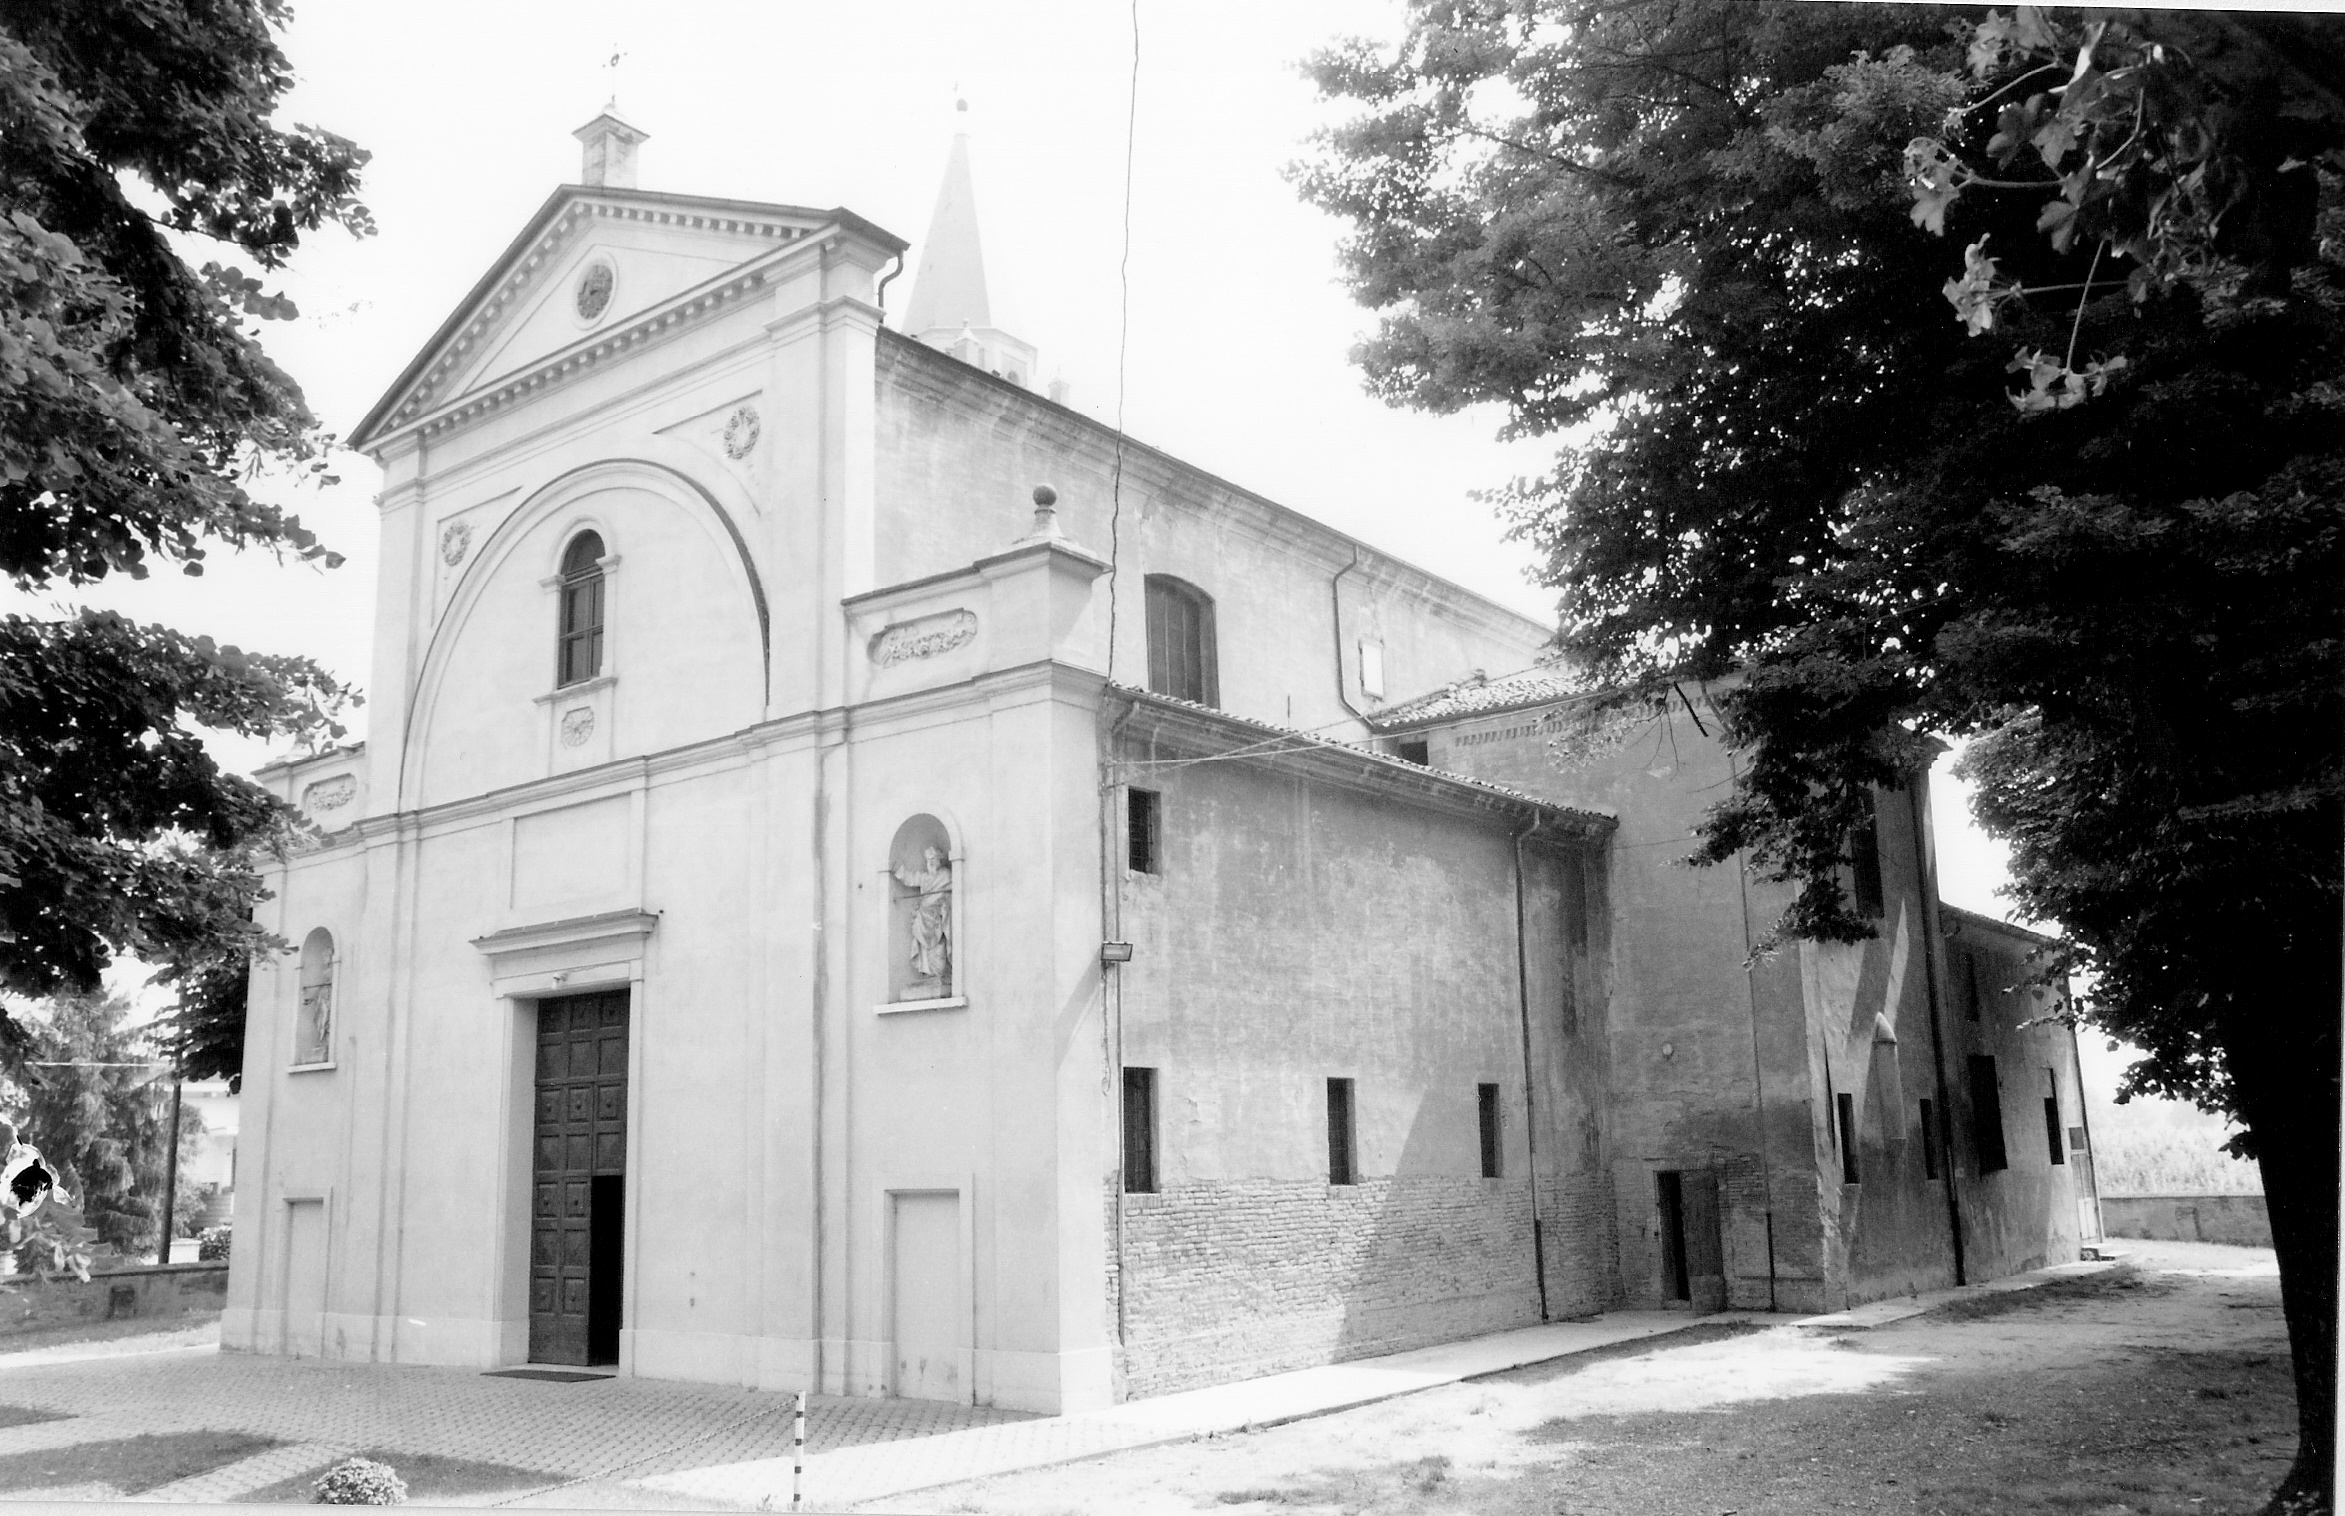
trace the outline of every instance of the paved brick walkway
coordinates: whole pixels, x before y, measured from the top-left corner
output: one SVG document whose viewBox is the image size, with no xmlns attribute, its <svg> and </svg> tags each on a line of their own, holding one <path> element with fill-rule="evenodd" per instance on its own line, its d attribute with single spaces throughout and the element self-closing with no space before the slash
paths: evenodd
<svg viewBox="0 0 2345 1516">
<path fill-rule="evenodd" d="M 445 1504 L 746 1509 L 787 1507 L 793 1397 L 773 1392 L 627 1378 L 568 1383 L 486 1376 L 472 1369 L 334 1363 L 223 1353 L 180 1337 L 156 1338 L 154 1349 L 0 1354 L 0 1405 L 62 1412 L 69 1418 L 0 1428 L 0 1456 L 154 1433 L 208 1430 L 272 1437 L 284 1445 L 149 1493 L 156 1500 L 224 1502 L 326 1466 L 354 1449 L 432 1455 L 514 1466 L 543 1476 L 536 1492 L 490 1494 Z M 1100 1411 L 1050 1417 L 933 1402 L 809 1396 L 808 1508 L 823 1511 L 988 1475 L 1328 1412 L 1694 1324 L 1685 1313 L 1616 1312 L 1403 1353 L 1137 1401 Z M 2106 1265 L 2080 1264 L 1813 1319 L 1815 1327 L 1873 1324 L 1979 1291 L 2021 1288 Z M 3 1500 L 112 1498 L 112 1490 L 80 1487 L 0 1492 Z M 1757 1317 L 1793 1329 L 1797 1319 Z"/>
<path fill-rule="evenodd" d="M 414 1366 L 358 1365 L 179 1349 L 17 1365 L 0 1355 L 0 1404 L 69 1412 L 72 1418 L 0 1429 L 0 1455 L 152 1433 L 206 1429 L 272 1436 L 290 1445 L 168 1488 L 182 1501 L 223 1501 L 332 1462 L 344 1450 L 376 1448 L 501 1463 L 540 1472 L 548 1485 L 582 1476 L 631 1480 L 706 1467 L 788 1459 L 793 1398 L 785 1394 L 626 1378 L 569 1383 L 486 1377 L 474 1370 Z M 935 1402 L 810 1396 L 809 1455 L 816 1458 L 863 1446 L 933 1439 L 937 1434 L 1046 1418 Z"/>
</svg>

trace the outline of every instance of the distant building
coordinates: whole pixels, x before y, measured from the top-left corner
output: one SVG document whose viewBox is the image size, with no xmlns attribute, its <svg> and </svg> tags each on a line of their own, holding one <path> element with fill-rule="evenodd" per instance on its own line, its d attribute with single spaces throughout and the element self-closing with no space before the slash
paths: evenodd
<svg viewBox="0 0 2345 1516">
<path fill-rule="evenodd" d="M 586 182 L 557 190 L 351 436 L 385 471 L 370 741 L 263 771 L 328 834 L 274 877 L 268 921 L 301 955 L 255 973 L 227 1347 L 433 1364 L 600 1363 L 640 1375 L 1067 1409 L 1658 1298 L 1748 1303 L 1772 1255 L 1778 1303 L 1827 1302 L 1953 1274 L 1904 1118 L 1926 1062 L 1915 997 L 1938 948 L 1903 872 L 1885 944 L 1797 956 L 1788 989 L 1762 1004 L 1765 1114 L 1741 1115 L 1751 1013 L 1729 875 L 1663 875 L 1652 829 L 1696 800 L 1710 772 L 1577 792 L 1442 701 L 1471 670 L 1535 666 L 1549 630 L 1035 394 L 1033 349 L 991 325 L 963 143 L 957 143 L 900 336 L 878 304 L 908 245 L 853 214 L 634 189 L 635 129 L 607 114 L 583 130 Z M 2074 1248 L 2074 1231 L 2007 1180 L 1971 1277 Z M 1841 1090 L 1884 1103 L 1851 1127 L 1873 1225 L 1847 1190 L 1822 1188 L 1820 1125 Z M 1753 1253 L 1745 1193 L 1772 1181 L 1779 1246 Z M 1834 1022 L 1882 1011 L 1898 1043 L 1862 1051 Z"/>
<path fill-rule="evenodd" d="M 1747 952 L 1789 897 L 1742 866 L 1687 867 L 1694 826 L 1732 784 L 1732 765 L 1702 695 L 1589 744 L 1573 684 L 1557 669 L 1469 681 L 1378 713 L 1387 744 L 1434 766 L 1616 816 L 1598 921 L 1606 934 L 1610 1152 L 1623 1299 L 1810 1311 L 1996 1277 L 2077 1257 L 2079 1240 L 2100 1235 L 2073 1034 L 2030 960 L 2050 939 L 1938 901 L 1925 771 L 1902 790 L 1876 792 L 1873 829 L 1850 839 L 1849 897 L 1878 923 L 1875 941 L 1853 945 L 1793 942 L 1746 969 Z M 1559 758 L 1558 739 L 1576 738 L 1600 751 L 1591 758 Z"/>
</svg>

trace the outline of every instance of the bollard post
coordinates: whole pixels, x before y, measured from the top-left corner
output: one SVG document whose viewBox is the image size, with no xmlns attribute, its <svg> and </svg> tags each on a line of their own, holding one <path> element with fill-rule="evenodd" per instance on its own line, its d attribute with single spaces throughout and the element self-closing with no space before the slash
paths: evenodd
<svg viewBox="0 0 2345 1516">
<path fill-rule="evenodd" d="M 792 1485 L 790 1508 L 794 1511 L 802 1509 L 803 1493 L 802 1489 L 806 1415 L 806 1394 L 802 1391 L 795 1396 Z"/>
</svg>

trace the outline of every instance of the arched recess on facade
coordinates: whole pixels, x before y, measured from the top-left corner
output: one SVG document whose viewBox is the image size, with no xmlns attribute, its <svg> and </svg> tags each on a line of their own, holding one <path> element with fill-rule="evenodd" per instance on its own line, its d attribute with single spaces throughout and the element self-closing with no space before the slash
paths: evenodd
<svg viewBox="0 0 2345 1516">
<path fill-rule="evenodd" d="M 760 717 L 770 694 L 772 671 L 771 611 L 765 588 L 735 511 L 720 499 L 718 491 L 677 466 L 645 457 L 601 460 L 564 470 L 528 489 L 471 556 L 434 625 L 407 710 L 399 776 L 399 808 L 415 809 L 436 707 L 442 698 L 449 665 L 488 589 L 516 567 L 535 581 L 559 577 L 564 553 L 583 531 L 596 532 L 610 561 L 625 555 L 629 535 L 596 498 L 631 491 L 661 499 L 706 534 L 745 613 L 753 617 L 759 683 L 752 695 Z M 554 631 L 549 624 L 546 651 L 551 668 Z M 557 527 L 546 540 L 534 540 L 549 523 Z"/>
<path fill-rule="evenodd" d="M 892 1004 L 917 1004 L 963 998 L 966 994 L 966 861 L 960 832 L 946 812 L 929 810 L 908 814 L 893 831 L 883 865 L 888 899 L 886 999 Z"/>
<path fill-rule="evenodd" d="M 332 1063 L 337 955 L 333 934 L 322 925 L 307 933 L 299 954 L 298 989 L 291 1061 L 295 1067 Z"/>
</svg>

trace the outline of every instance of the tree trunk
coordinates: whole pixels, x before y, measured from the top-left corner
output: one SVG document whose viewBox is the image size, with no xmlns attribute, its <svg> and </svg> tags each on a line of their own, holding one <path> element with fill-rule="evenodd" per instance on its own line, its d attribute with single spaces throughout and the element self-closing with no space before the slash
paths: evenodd
<svg viewBox="0 0 2345 1516">
<path fill-rule="evenodd" d="M 2289 1333 L 2298 1415 L 2298 1452 L 2291 1470 L 2266 1508 L 2266 1516 L 2334 1510 L 2339 1191 L 2339 1041 L 2335 978 L 2316 973 L 2293 987 L 2284 1001 L 2247 1008 L 2223 1040 L 2243 1117 L 2255 1141 L 2279 1267 L 2283 1309 Z M 2279 1008 L 2282 1004 L 2308 1007 L 2302 1017 Z"/>
</svg>

